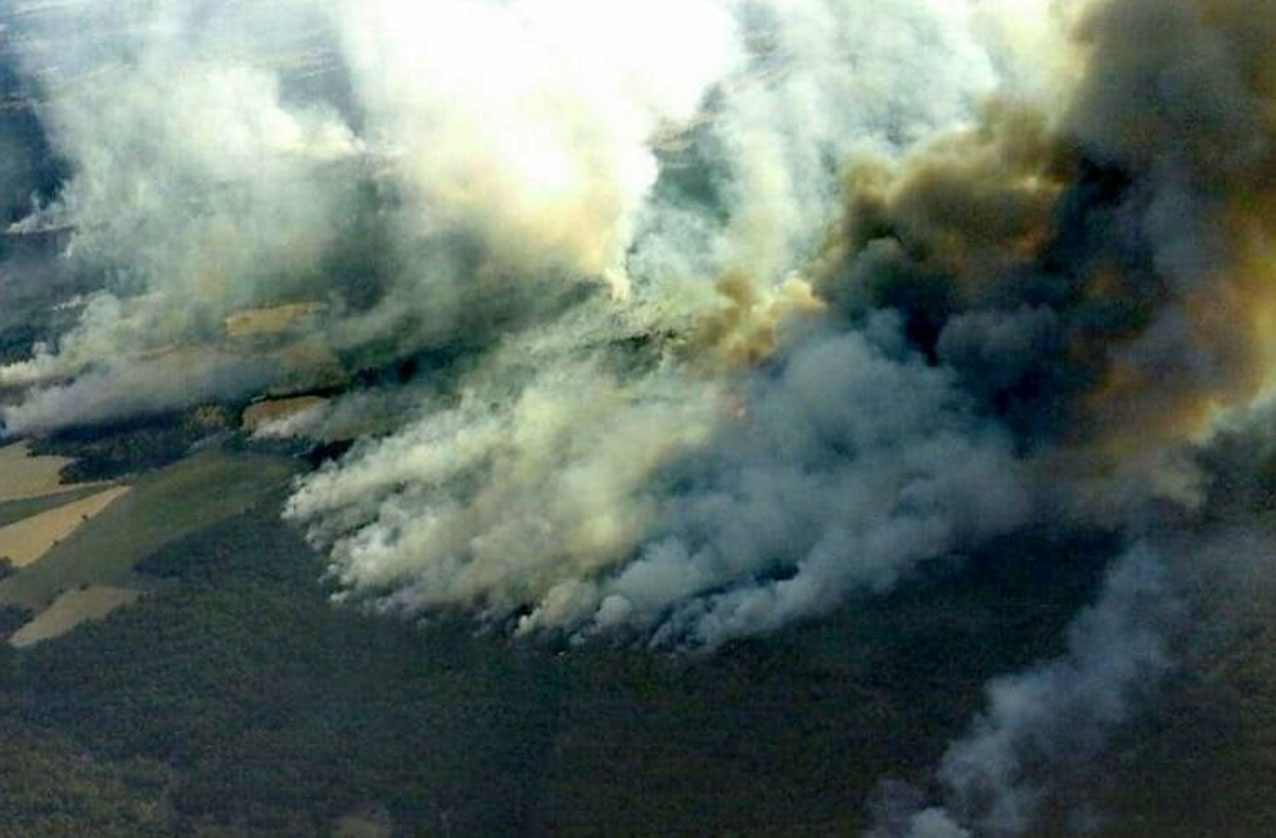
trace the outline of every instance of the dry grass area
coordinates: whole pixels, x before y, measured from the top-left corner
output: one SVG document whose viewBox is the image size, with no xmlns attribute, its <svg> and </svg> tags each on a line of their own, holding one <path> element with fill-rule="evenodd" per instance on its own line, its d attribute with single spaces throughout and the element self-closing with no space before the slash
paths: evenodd
<svg viewBox="0 0 1276 838">
<path fill-rule="evenodd" d="M 84 622 L 101 620 L 116 609 L 133 603 L 140 595 L 139 591 L 109 587 L 91 587 L 64 593 L 47 608 L 11 636 L 9 641 L 11 645 L 22 648 L 63 635 Z"/>
<path fill-rule="evenodd" d="M 25 567 L 37 561 L 56 544 L 68 536 L 84 523 L 103 511 L 130 489 L 126 486 L 116 486 L 77 501 L 71 502 L 23 520 L 0 529 L 0 556 L 8 557 L 15 567 Z"/>
<path fill-rule="evenodd" d="M 0 502 L 31 498 L 56 492 L 63 488 L 59 478 L 60 469 L 72 461 L 67 458 L 52 456 L 31 456 L 28 442 L 23 441 L 0 448 Z"/>
<path fill-rule="evenodd" d="M 155 471 L 138 475 L 132 482 L 132 489 L 54 545 L 41 558 L 0 581 L 0 604 L 16 604 L 40 612 L 63 591 L 88 586 L 134 587 L 133 566 L 165 544 L 246 509 L 290 481 L 297 465 L 287 458 L 207 450 Z"/>
<path fill-rule="evenodd" d="M 324 303 L 312 302 L 304 302 L 247 310 L 230 315 L 224 320 L 227 336 L 234 338 L 239 338 L 260 335 L 276 334 L 288 330 L 299 318 L 322 311 L 326 307 Z"/>
</svg>

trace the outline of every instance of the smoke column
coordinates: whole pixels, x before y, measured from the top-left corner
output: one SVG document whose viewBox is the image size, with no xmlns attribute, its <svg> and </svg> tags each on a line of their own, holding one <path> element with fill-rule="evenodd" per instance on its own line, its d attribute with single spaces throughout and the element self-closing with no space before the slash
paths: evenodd
<svg viewBox="0 0 1276 838">
<path fill-rule="evenodd" d="M 264 4 L 173 2 L 5 3 L 4 55 L 40 128 L 14 154 L 40 146 L 62 167 L 51 189 L 6 179 L 11 241 L 60 236 L 56 253 L 5 269 L 60 277 L 74 318 L 0 370 L 1 418 L 8 434 L 35 434 L 276 391 L 340 390 L 343 394 L 260 433 L 356 441 L 349 453 L 300 480 L 284 512 L 326 556 L 344 600 L 401 616 L 460 612 L 513 633 L 583 642 L 600 635 L 664 649 L 708 650 L 838 611 L 855 596 L 885 592 L 956 556 L 1029 527 L 1106 530 L 1126 541 L 1093 608 L 1076 618 L 1064 657 L 989 685 L 989 708 L 937 769 L 947 808 L 924 808 L 878 827 L 883 835 L 1027 834 L 1034 826 L 1037 780 L 1019 775 L 1026 748 L 1038 764 L 1067 762 L 1052 736 L 1079 719 L 1099 749 L 1141 697 L 1133 685 L 1172 666 L 1180 590 L 1220 508 L 1219 485 L 1252 486 L 1267 478 L 1276 294 L 1274 290 L 1276 8 L 1262 0 L 888 0 L 689 0 L 599 5 L 571 0 L 278 0 Z"/>
</svg>

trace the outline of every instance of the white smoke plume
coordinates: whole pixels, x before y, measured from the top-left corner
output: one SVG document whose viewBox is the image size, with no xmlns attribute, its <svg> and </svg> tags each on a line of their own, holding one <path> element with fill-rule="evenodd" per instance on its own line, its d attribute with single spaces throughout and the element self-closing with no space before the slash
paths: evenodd
<svg viewBox="0 0 1276 838">
<path fill-rule="evenodd" d="M 397 329 L 409 349 L 452 339 L 490 311 L 506 318 L 586 279 L 625 292 L 623 252 L 639 202 L 657 175 L 649 137 L 692 116 L 707 85 L 730 71 L 735 60 L 731 18 L 713 2 L 608 10 L 576 2 L 431 4 L 428 15 L 411 3 L 298 2 L 249 8 L 237 3 L 15 5 L 10 45 L 39 87 L 38 109 L 51 141 L 74 170 L 55 200 L 12 228 L 18 234 L 59 227 L 74 230 L 63 257 L 100 280 L 106 300 L 43 357 L 0 370 L 0 384 L 23 385 L 71 376 L 106 357 L 115 360 L 180 342 L 220 339 L 224 317 L 255 306 L 319 299 L 344 316 L 326 324 L 333 346 L 350 349 Z"/>
<path fill-rule="evenodd" d="M 71 229 L 64 259 L 102 281 L 76 326 L 26 360 L 0 369 L 0 382 L 27 394 L 2 410 L 9 432 L 27 434 L 322 379 L 336 365 L 372 366 L 458 343 L 474 347 L 390 433 L 302 483 L 288 510 L 333 557 L 333 571 L 352 595 L 395 610 L 470 609 L 529 631 L 635 630 L 660 642 L 713 645 L 830 610 L 854 588 L 884 589 L 957 545 L 1015 527 L 1031 513 L 1030 489 L 1004 432 L 979 417 L 952 378 L 913 353 L 888 315 L 862 333 L 797 322 L 794 348 L 776 352 L 769 372 L 722 369 L 773 353 L 787 321 L 809 320 L 820 306 L 800 276 L 842 203 L 842 162 L 857 155 L 893 159 L 935 136 L 974 124 L 980 100 L 994 91 L 1005 50 L 980 34 L 990 19 L 970 4 L 912 0 L 866 6 L 850 2 L 597 4 L 550 0 L 508 3 L 295 2 L 250 9 L 234 4 L 15 6 L 14 49 L 41 89 L 39 113 L 73 173 L 58 195 L 14 230 Z M 228 324 L 243 311 L 312 300 L 323 309 L 284 332 L 244 339 Z M 637 363 L 622 357 L 632 339 L 646 344 Z M 321 421 L 353 410 L 338 398 Z M 91 23 L 93 39 L 71 34 Z"/>
<path fill-rule="evenodd" d="M 689 279 L 700 282 L 732 269 L 744 270 L 763 283 L 777 284 L 809 258 L 842 199 L 840 177 L 845 162 L 857 155 L 896 155 L 934 136 L 972 123 L 978 102 L 994 90 L 998 82 L 989 48 L 978 38 L 974 4 L 915 0 L 884 3 L 814 2 L 740 4 L 741 25 L 749 45 L 749 67 L 715 89 L 706 121 L 698 132 L 695 164 L 712 179 L 721 214 L 718 218 L 677 195 L 649 204 L 631 265 L 652 282 Z"/>
<path fill-rule="evenodd" d="M 316 543 L 333 548 L 336 572 L 354 591 L 366 590 L 389 608 L 411 612 L 447 606 L 474 608 L 499 621 L 530 605 L 520 628 L 650 629 L 658 640 L 688 639 L 711 646 L 831 610 L 851 589 L 888 589 L 920 562 L 1022 523 L 1030 513 L 1027 485 L 1004 434 L 974 417 L 950 378 L 911 356 L 888 317 L 864 334 L 812 335 L 767 375 L 740 377 L 733 393 L 669 370 L 627 381 L 586 360 L 568 366 L 540 346 L 515 346 L 503 369 L 482 368 L 452 405 L 305 480 L 288 506 L 288 516 L 310 522 Z"/>
<path fill-rule="evenodd" d="M 1030 834 L 1041 827 L 1040 812 L 1055 787 L 1075 780 L 1093 765 L 1113 732 L 1128 719 L 1133 703 L 1150 695 L 1173 662 L 1170 642 L 1184 611 L 1165 564 L 1151 547 L 1138 545 L 1110 568 L 1097 602 L 1077 616 L 1068 631 L 1066 655 L 1019 674 L 994 679 L 986 688 L 988 706 L 967 736 L 951 745 L 937 773 L 949 796 L 945 809 L 927 809 L 914 814 L 892 813 L 870 835 L 921 838 L 952 835 L 1011 836 Z"/>
<path fill-rule="evenodd" d="M 667 0 L 602 4 L 571 0 L 281 0 L 4 3 L 4 57 L 24 81 L 23 100 L 63 174 L 14 219 L 3 242 L 44 242 L 79 316 L 0 369 L 0 418 L 8 434 L 31 434 L 273 393 L 331 396 L 258 432 L 353 442 L 350 452 L 299 480 L 285 512 L 326 556 L 344 599 L 405 616 L 461 612 L 513 632 L 583 641 L 602 634 L 666 648 L 712 649 L 818 617 L 1029 525 L 1136 533 L 1150 515 L 1175 530 L 1217 510 L 1219 428 L 1272 393 L 1276 171 L 1270 60 L 1276 14 L 1264 0 L 885 0 Z M 1098 603 L 1076 620 L 1064 658 L 990 685 L 988 711 L 940 767 L 946 809 L 912 810 L 885 835 L 1024 834 L 1057 770 L 1090 757 L 1128 713 L 1141 683 L 1164 670 L 1174 571 L 1140 548 L 1116 563 Z M 1062 727 L 1085 737 L 1072 754 L 1058 747 Z"/>
</svg>

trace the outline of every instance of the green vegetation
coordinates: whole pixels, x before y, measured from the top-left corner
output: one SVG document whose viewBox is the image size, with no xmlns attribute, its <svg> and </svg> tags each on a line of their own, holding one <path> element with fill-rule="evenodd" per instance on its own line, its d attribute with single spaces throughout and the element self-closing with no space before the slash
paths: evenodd
<svg viewBox="0 0 1276 838">
<path fill-rule="evenodd" d="M 163 799 L 169 775 L 163 765 L 143 760 L 109 763 L 97 759 L 64 735 L 0 720 L 0 768 L 4 769 L 5 782 L 0 785 L 0 836 L 10 838 L 65 838 L 82 835 L 104 838 L 127 838 L 168 835 Z"/>
<path fill-rule="evenodd" d="M 113 766 L 154 759 L 173 771 L 166 830 L 184 835 L 214 824 L 236 835 L 322 835 L 340 816 L 370 805 L 384 805 L 398 823 L 440 830 L 449 823 L 460 834 L 511 834 L 526 824 L 538 761 L 546 751 L 558 688 L 553 666 L 532 677 L 543 656 L 508 654 L 502 643 L 478 640 L 462 627 L 440 627 L 430 631 L 333 608 L 316 579 L 321 568 L 297 535 L 278 524 L 278 497 L 216 527 L 169 544 L 145 563 L 144 570 L 178 583 L 177 589 L 119 612 L 97 626 L 35 648 L 22 659 L 20 718 L 30 725 L 67 732 Z"/>
<path fill-rule="evenodd" d="M 35 614 L 32 610 L 18 606 L 7 605 L 9 606 L 0 606 L 0 639 L 8 639 L 14 632 L 33 618 Z"/>
</svg>

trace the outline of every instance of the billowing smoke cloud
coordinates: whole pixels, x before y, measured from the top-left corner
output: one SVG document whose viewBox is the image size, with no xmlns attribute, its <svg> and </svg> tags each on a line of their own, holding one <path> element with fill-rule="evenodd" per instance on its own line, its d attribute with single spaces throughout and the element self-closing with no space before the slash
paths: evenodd
<svg viewBox="0 0 1276 838">
<path fill-rule="evenodd" d="M 9 433 L 30 433 L 272 392 L 339 394 L 258 431 L 355 441 L 350 452 L 299 481 L 285 512 L 325 554 L 347 600 L 402 615 L 463 612 L 513 632 L 583 641 L 600 634 L 668 648 L 711 649 L 822 615 L 1026 527 L 1102 530 L 1171 547 L 1221 510 L 1218 486 L 1261 483 L 1252 453 L 1267 445 L 1276 298 L 1271 281 L 1276 197 L 1271 61 L 1276 12 L 1264 0 L 889 0 L 712 0 L 603 4 L 558 0 L 286 0 L 256 5 L 175 1 L 161 4 L 8 3 L 4 39 L 59 176 L 53 189 L 17 177 L 8 241 L 48 241 L 68 299 L 27 356 L 0 368 L 1 417 Z M 1096 605 L 1075 620 L 1065 657 L 990 685 L 988 710 L 939 767 L 945 808 L 912 807 L 885 835 L 1021 834 L 1032 829 L 1044 788 L 1097 752 L 1168 661 L 1182 565 L 1138 547 L 1115 562 Z M 1062 725 L 1086 735 L 1080 752 L 1057 747 Z"/>
<path fill-rule="evenodd" d="M 546 346 L 514 345 L 505 369 L 486 368 L 474 377 L 487 388 L 470 390 L 423 420 L 304 481 L 289 505 L 289 516 L 311 522 L 315 541 L 332 548 L 342 579 L 399 611 L 463 605 L 501 620 L 530 605 L 519 627 L 602 630 L 627 626 L 713 645 L 827 611 L 854 588 L 888 589 L 918 562 L 1024 522 L 1032 505 L 1008 435 L 976 417 L 951 376 L 913 356 L 891 317 L 862 332 L 810 335 L 792 353 L 773 357 L 768 374 L 739 377 L 731 394 L 675 371 L 626 377 L 607 371 L 599 359 L 567 366 Z"/>
<path fill-rule="evenodd" d="M 329 307 L 321 330 L 297 338 L 372 365 L 555 310 L 583 286 L 610 286 L 618 296 L 627 292 L 623 256 L 638 205 L 658 174 L 649 137 L 692 116 L 708 83 L 728 73 L 736 61 L 731 18 L 714 3 L 678 3 L 621 13 L 574 2 L 433 4 L 427 16 L 411 3 L 288 2 L 250 9 L 233 3 L 15 5 L 9 39 L 42 96 L 36 106 L 51 141 L 75 170 L 54 199 L 12 227 L 14 236 L 61 228 L 74 231 L 62 255 L 98 289 L 79 324 L 30 361 L 0 369 L 0 386 L 52 385 L 110 359 L 115 368 L 178 343 L 212 345 L 227 339 L 226 317 L 259 306 L 318 301 Z M 26 407 L 4 416 L 14 432 L 36 431 L 79 421 L 74 413 Z M 281 362 L 275 380 L 305 379 L 305 365 Z M 260 385 L 254 378 L 238 389 L 249 395 Z"/>
<path fill-rule="evenodd" d="M 643 227 L 630 260 L 636 271 L 653 282 L 686 279 L 703 288 L 705 279 L 738 270 L 769 288 L 806 263 L 841 201 L 840 174 L 846 161 L 857 155 L 895 155 L 939 133 L 973 121 L 976 101 L 993 90 L 997 82 L 990 50 L 978 40 L 972 5 L 931 0 L 897 0 L 888 3 L 810 2 L 786 3 L 748 2 L 738 5 L 740 25 L 748 44 L 748 66 L 713 89 L 699 125 L 685 136 L 686 153 L 665 156 L 670 170 L 645 211 Z"/>
<path fill-rule="evenodd" d="M 1025 672 L 993 680 L 987 687 L 988 708 L 966 737 L 954 743 L 944 756 L 937 776 L 949 793 L 948 807 L 913 811 L 892 809 L 888 798 L 879 825 L 870 835 L 886 838 L 932 838 L 967 835 L 1010 836 L 1031 834 L 1053 790 L 1083 779 L 1116 727 L 1127 720 L 1132 703 L 1151 694 L 1172 663 L 1171 641 L 1183 613 L 1183 603 L 1173 589 L 1166 564 L 1147 546 L 1138 546 L 1119 559 L 1109 571 L 1098 601 L 1080 614 L 1069 628 L 1067 655 Z M 898 802 L 911 802 L 896 789 L 894 795 Z"/>
<path fill-rule="evenodd" d="M 0 382 L 27 394 L 3 410 L 10 432 L 24 433 L 324 381 L 434 353 L 458 359 L 432 372 L 409 417 L 300 486 L 287 514 L 306 524 L 351 594 L 397 611 L 466 608 L 531 631 L 634 631 L 663 642 L 713 645 L 827 611 L 856 587 L 885 588 L 958 545 L 1012 528 L 1029 517 L 1031 489 L 1006 431 L 987 419 L 950 373 L 929 365 L 889 313 L 849 330 L 801 276 L 842 203 L 842 163 L 855 156 L 892 160 L 934 136 L 975 123 L 977 101 L 996 87 L 994 50 L 983 45 L 972 6 L 916 0 L 869 8 L 850 3 L 683 3 L 602 10 L 571 2 L 382 3 L 286 3 L 249 11 L 229 3 L 126 10 L 95 5 L 15 8 L 15 48 L 40 88 L 45 130 L 74 168 L 63 189 L 13 230 L 72 229 L 63 258 L 100 279 L 75 327 L 0 372 Z M 284 305 L 314 304 L 280 330 L 237 328 Z M 311 432 L 331 438 L 335 417 L 352 413 L 339 398 Z M 90 21 L 98 35 L 86 44 L 69 33 Z"/>
</svg>

